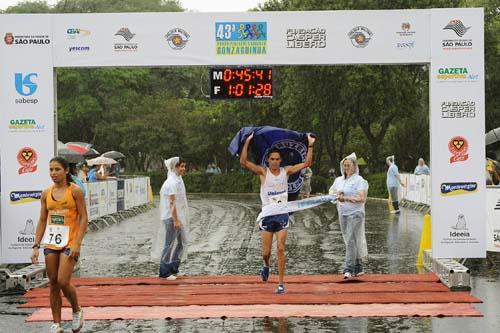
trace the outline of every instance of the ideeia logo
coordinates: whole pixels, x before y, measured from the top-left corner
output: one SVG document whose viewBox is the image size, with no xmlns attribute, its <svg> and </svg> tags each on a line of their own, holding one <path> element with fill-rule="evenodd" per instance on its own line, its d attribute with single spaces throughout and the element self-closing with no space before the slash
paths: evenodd
<svg viewBox="0 0 500 333">
<path fill-rule="evenodd" d="M 13 204 L 21 204 L 29 202 L 32 202 L 40 200 L 42 192 L 43 191 L 14 191 L 10 192 L 10 203 Z"/>
<path fill-rule="evenodd" d="M 457 218 L 457 223 L 455 224 L 450 227 L 456 230 L 467 230 L 467 226 L 466 219 L 464 215 L 465 214 L 459 214 Z"/>
<path fill-rule="evenodd" d="M 469 146 L 468 142 L 464 137 L 460 136 L 455 136 L 450 139 L 448 144 L 448 148 L 450 152 L 452 155 L 449 160 L 450 164 L 452 163 L 465 161 L 469 158 L 468 151 L 468 146 Z"/>
<path fill-rule="evenodd" d="M 442 183 L 440 188 L 441 196 L 446 196 L 444 197 L 451 196 L 460 195 L 474 193 L 472 192 L 477 192 L 478 188 L 478 186 L 476 182 L 452 182 L 448 183 Z"/>
</svg>

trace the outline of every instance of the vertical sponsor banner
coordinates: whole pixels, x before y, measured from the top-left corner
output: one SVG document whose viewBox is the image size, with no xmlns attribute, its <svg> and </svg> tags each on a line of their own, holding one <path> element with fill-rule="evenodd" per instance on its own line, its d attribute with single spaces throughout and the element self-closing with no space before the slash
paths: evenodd
<svg viewBox="0 0 500 333">
<path fill-rule="evenodd" d="M 0 26 L 0 95 L 1 189 L 1 252 L 0 263 L 28 263 L 33 243 L 40 210 L 40 199 L 41 191 L 50 185 L 48 165 L 54 154 L 54 137 L 53 114 L 54 106 L 51 15 L 1 15 Z"/>
<path fill-rule="evenodd" d="M 118 181 L 117 179 L 117 194 L 116 211 L 121 211 L 125 209 L 125 205 L 124 201 L 125 195 L 125 182 L 123 179 L 119 179 Z"/>
<path fill-rule="evenodd" d="M 500 186 L 493 187 L 487 187 L 487 236 L 487 251 L 500 252 Z"/>
<path fill-rule="evenodd" d="M 87 191 L 87 195 L 89 199 L 87 207 L 88 217 L 89 220 L 93 220 L 99 217 L 99 194 L 98 183 L 92 182 L 94 183 L 88 183 Z"/>
<path fill-rule="evenodd" d="M 107 181 L 107 191 L 108 195 L 107 202 L 107 210 L 106 214 L 111 214 L 116 213 L 117 209 L 117 181 L 115 180 L 109 180 L 111 181 Z"/>
<path fill-rule="evenodd" d="M 131 208 L 133 203 L 132 194 L 133 196 L 134 191 L 133 186 L 134 188 L 134 179 L 125 179 L 124 184 L 124 209 L 127 210 Z"/>
<path fill-rule="evenodd" d="M 486 256 L 486 190 L 484 178 L 485 150 L 484 66 L 483 9 L 460 8 L 462 9 L 431 9 L 431 41 L 430 94 L 431 159 L 433 168 L 431 180 L 432 204 L 432 230 L 433 256 L 440 258 L 477 258 Z"/>
<path fill-rule="evenodd" d="M 96 182 L 97 186 L 98 184 L 99 200 L 99 217 L 101 217 L 107 214 L 108 204 L 107 206 L 108 194 L 108 190 L 107 181 Z"/>
</svg>

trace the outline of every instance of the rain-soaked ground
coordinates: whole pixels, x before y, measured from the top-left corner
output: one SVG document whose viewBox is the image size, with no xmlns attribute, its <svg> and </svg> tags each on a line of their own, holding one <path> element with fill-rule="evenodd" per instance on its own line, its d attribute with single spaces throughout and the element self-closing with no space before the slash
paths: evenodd
<svg viewBox="0 0 500 333">
<path fill-rule="evenodd" d="M 490 267 L 485 260 L 469 260 L 466 264 L 472 271 L 472 293 L 485 303 L 474 305 L 485 315 L 481 318 L 326 318 L 322 319 L 302 318 L 276 319 L 272 318 L 172 320 L 138 321 L 127 320 L 86 322 L 84 332 L 283 332 L 500 332 L 500 253 L 491 254 L 494 266 Z M 186 275 L 211 275 L 258 274 L 261 264 L 260 237 L 254 220 L 260 209 L 258 197 L 253 195 L 191 195 L 189 199 L 191 208 L 190 241 L 187 263 L 181 267 Z M 158 210 L 154 209 L 97 232 L 91 232 L 86 236 L 82 250 L 80 277 L 156 276 L 159 264 L 150 260 L 150 251 L 158 225 Z M 405 208 L 399 217 L 388 213 L 387 205 L 384 201 L 370 200 L 367 204 L 366 228 L 369 256 L 365 265 L 367 273 L 417 273 L 415 262 L 419 245 L 422 214 Z M 328 203 L 319 207 L 294 214 L 296 219 L 290 229 L 287 244 L 287 274 L 320 274 L 341 272 L 344 247 L 334 206 Z M 25 324 L 24 320 L 31 310 L 15 308 L 23 299 L 18 295 L 7 295 L 4 291 L 0 296 L 0 332 L 48 332 L 48 323 Z M 275 265 L 272 273 L 276 273 Z"/>
</svg>

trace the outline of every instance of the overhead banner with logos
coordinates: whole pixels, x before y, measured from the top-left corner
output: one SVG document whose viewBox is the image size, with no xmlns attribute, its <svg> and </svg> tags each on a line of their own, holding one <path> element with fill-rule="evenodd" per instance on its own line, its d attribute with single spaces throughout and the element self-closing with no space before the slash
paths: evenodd
<svg viewBox="0 0 500 333">
<path fill-rule="evenodd" d="M 432 9 L 431 17 L 430 113 L 432 175 L 431 179 L 432 205 L 432 235 L 433 255 L 437 257 L 457 257 L 462 258 L 485 257 L 486 253 L 486 208 L 485 157 L 484 56 L 483 25 L 483 9 Z"/>
<path fill-rule="evenodd" d="M 483 9 L 424 9 L 415 10 L 210 13 L 130 13 L 34 15 L 30 14 L 0 15 L 0 28 L 2 61 L 0 65 L 1 99 L 1 212 L 1 262 L 22 262 L 32 244 L 31 239 L 18 231 L 30 230 L 28 219 L 37 222 L 39 203 L 36 198 L 40 190 L 49 185 L 48 162 L 54 150 L 53 104 L 53 67 L 233 65 L 394 64 L 430 63 L 431 154 L 433 170 L 431 189 L 432 199 L 434 255 L 438 257 L 485 257 L 485 225 L 484 150 L 484 82 Z M 141 187 L 133 181 L 118 182 L 116 196 L 117 206 L 132 207 L 135 201 L 131 195 L 141 194 Z M 95 204 L 101 194 L 92 192 L 88 200 L 91 216 L 106 208 Z M 11 191 L 14 198 L 22 198 L 23 205 L 11 203 Z"/>
<path fill-rule="evenodd" d="M 1 263 L 23 263 L 29 261 L 40 210 L 40 201 L 41 191 L 50 185 L 48 161 L 54 156 L 54 109 L 52 35 L 52 25 L 53 17 L 49 15 L 29 15 L 29 22 L 27 15 L 1 15 L 0 28 L 3 40 L 0 44 L 0 53 L 2 57 L 0 64 L 0 104 L 1 196 Z"/>
</svg>

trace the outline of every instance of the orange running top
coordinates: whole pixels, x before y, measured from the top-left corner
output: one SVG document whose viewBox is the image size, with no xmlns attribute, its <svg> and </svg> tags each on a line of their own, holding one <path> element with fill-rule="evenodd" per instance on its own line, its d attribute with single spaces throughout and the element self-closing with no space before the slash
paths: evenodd
<svg viewBox="0 0 500 333">
<path fill-rule="evenodd" d="M 75 199 L 73 198 L 72 191 L 74 184 L 70 183 L 60 200 L 55 200 L 53 196 L 53 190 L 54 186 L 49 187 L 46 199 L 47 211 L 48 211 L 47 224 L 44 239 L 46 248 L 59 250 L 63 248 L 72 247 L 77 237 L 79 227 L 78 212 Z"/>
</svg>

